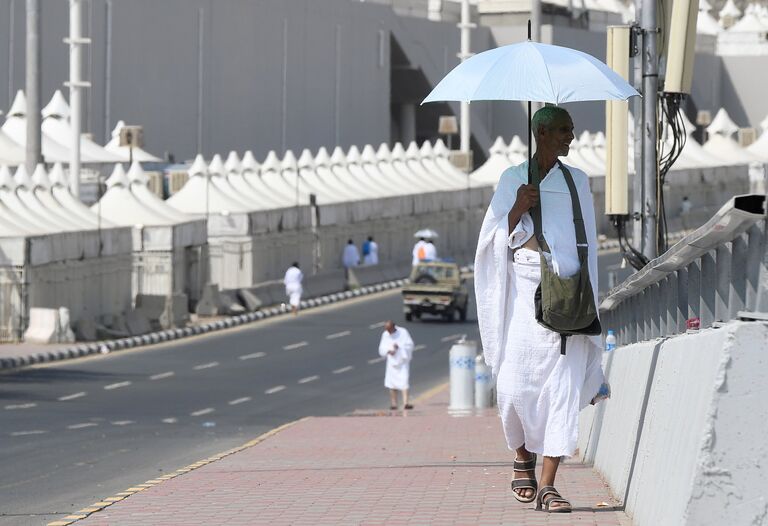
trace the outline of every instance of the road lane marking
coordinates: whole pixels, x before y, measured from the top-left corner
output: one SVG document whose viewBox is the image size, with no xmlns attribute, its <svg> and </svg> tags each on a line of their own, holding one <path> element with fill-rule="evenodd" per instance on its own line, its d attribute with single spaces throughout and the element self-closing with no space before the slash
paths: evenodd
<svg viewBox="0 0 768 526">
<path fill-rule="evenodd" d="M 171 417 L 172 418 L 166 418 L 161 421 L 164 423 L 169 423 L 167 424 L 177 423 L 179 419 L 175 418 Z"/>
<path fill-rule="evenodd" d="M 453 335 L 452 335 L 441 338 L 441 342 L 446 342 L 450 341 L 457 340 L 463 336 L 463 334 L 455 334 Z"/>
<path fill-rule="evenodd" d="M 210 363 L 202 364 L 193 367 L 194 370 L 201 370 L 215 367 L 219 365 L 219 362 L 208 362 Z"/>
<path fill-rule="evenodd" d="M 76 399 L 81 397 L 86 396 L 87 392 L 79 392 L 74 394 L 60 397 L 57 399 L 60 401 L 66 401 Z"/>
<path fill-rule="evenodd" d="M 284 346 L 283 345 L 283 350 L 291 350 L 296 349 L 307 346 L 309 342 L 305 341 L 301 341 L 301 342 L 296 343 Z"/>
<path fill-rule="evenodd" d="M 414 352 L 417 351 L 419 351 L 425 349 L 427 346 L 424 344 L 419 344 L 421 345 L 416 345 L 414 348 Z"/>
<path fill-rule="evenodd" d="M 299 380 L 298 382 L 299 384 L 303 384 L 311 382 L 316 380 L 319 379 L 319 376 L 315 375 L 307 377 L 306 377 Z"/>
<path fill-rule="evenodd" d="M 112 390 L 117 389 L 123 387 L 129 386 L 133 383 L 129 381 L 123 381 L 125 382 L 120 382 L 112 384 L 105 386 L 104 387 L 105 390 Z"/>
<path fill-rule="evenodd" d="M 229 405 L 237 405 L 246 402 L 250 401 L 253 399 L 250 397 L 243 397 L 228 402 Z"/>
<path fill-rule="evenodd" d="M 351 335 L 351 331 L 347 330 L 348 331 L 344 331 L 327 335 L 325 337 L 326 340 L 331 340 Z"/>
<path fill-rule="evenodd" d="M 47 432 L 48 431 L 40 430 L 31 430 L 29 431 L 22 431 L 14 432 L 10 433 L 10 436 L 22 436 L 35 435 L 46 434 Z"/>
<path fill-rule="evenodd" d="M 279 392 L 287 388 L 283 385 L 279 385 L 269 389 L 264 392 L 268 395 L 273 394 Z"/>
<path fill-rule="evenodd" d="M 190 416 L 200 416 L 214 412 L 214 408 L 206 408 L 190 413 Z"/>
<path fill-rule="evenodd" d="M 355 368 L 352 366 L 347 366 L 335 370 L 334 369 L 333 374 L 341 374 L 349 371 Z"/>
<path fill-rule="evenodd" d="M 370 325 L 367 327 L 372 330 L 375 329 L 383 327 L 386 323 L 385 321 L 381 321 Z"/>
<path fill-rule="evenodd" d="M 259 358 L 264 356 L 267 354 L 264 352 L 256 352 L 254 353 L 248 354 L 240 356 L 239 357 L 240 360 L 246 360 L 255 358 Z"/>
<path fill-rule="evenodd" d="M 11 410 L 26 409 L 34 407 L 36 407 L 37 403 L 26 403 L 22 404 L 15 404 L 7 405 L 3 408 L 6 410 Z"/>
<path fill-rule="evenodd" d="M 377 358 L 371 359 L 366 363 L 371 364 L 375 364 L 383 361 L 387 358 L 385 357 L 381 357 Z"/>
<path fill-rule="evenodd" d="M 150 375 L 150 380 L 158 380 L 174 376 L 176 374 L 172 371 L 168 371 L 168 372 L 161 373 L 151 376 Z"/>
<path fill-rule="evenodd" d="M 67 426 L 67 428 L 73 430 L 85 428 L 98 426 L 98 423 L 88 422 L 87 423 L 83 423 L 75 424 Z"/>
<path fill-rule="evenodd" d="M 120 421 L 112 421 L 111 424 L 115 426 L 124 426 L 134 424 L 137 422 L 130 420 L 122 420 Z"/>
</svg>

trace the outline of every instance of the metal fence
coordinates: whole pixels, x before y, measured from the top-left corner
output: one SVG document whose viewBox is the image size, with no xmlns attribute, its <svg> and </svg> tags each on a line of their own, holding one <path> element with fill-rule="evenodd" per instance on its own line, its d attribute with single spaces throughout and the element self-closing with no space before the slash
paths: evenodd
<svg viewBox="0 0 768 526">
<path fill-rule="evenodd" d="M 689 328 L 704 328 L 733 319 L 768 319 L 768 270 L 766 218 L 766 195 L 750 194 L 734 197 L 706 223 L 612 290 L 600 305 L 603 329 L 614 329 L 618 345 L 623 345 L 684 332 Z"/>
</svg>

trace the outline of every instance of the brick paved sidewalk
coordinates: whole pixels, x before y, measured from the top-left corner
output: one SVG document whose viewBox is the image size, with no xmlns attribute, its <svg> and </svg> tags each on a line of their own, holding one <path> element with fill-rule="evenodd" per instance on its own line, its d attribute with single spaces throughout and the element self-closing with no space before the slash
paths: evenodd
<svg viewBox="0 0 768 526">
<path fill-rule="evenodd" d="M 144 490 L 106 508 L 77 523 L 84 526 L 107 525 L 271 525 L 449 525 L 543 525 L 547 524 L 624 525 L 632 524 L 623 512 L 616 511 L 605 485 L 589 468 L 572 462 L 562 465 L 557 487 L 573 502 L 573 514 L 544 514 L 514 500 L 509 489 L 512 456 L 505 448 L 498 418 L 492 410 L 476 416 L 456 417 L 448 414 L 445 390 L 408 414 L 375 413 L 303 420 L 251 447 Z"/>
</svg>

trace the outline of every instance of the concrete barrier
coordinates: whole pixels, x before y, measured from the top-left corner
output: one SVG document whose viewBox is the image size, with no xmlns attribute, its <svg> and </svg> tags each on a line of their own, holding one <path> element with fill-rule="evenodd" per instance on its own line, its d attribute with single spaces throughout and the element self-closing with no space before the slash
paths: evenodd
<svg viewBox="0 0 768 526">
<path fill-rule="evenodd" d="M 613 386 L 612 398 L 604 403 L 604 412 L 593 411 L 591 420 L 582 418 L 581 443 L 594 451 L 594 467 L 602 473 L 614 492 L 622 501 L 636 525 L 763 524 L 768 513 L 768 493 L 761 460 L 768 452 L 768 404 L 768 385 L 764 380 L 768 343 L 768 323 L 735 321 L 718 328 L 617 348 L 614 352 L 608 378 Z"/>
<path fill-rule="evenodd" d="M 346 289 L 346 281 L 345 272 L 342 268 L 337 270 L 328 271 L 314 275 L 304 277 L 303 284 L 303 292 L 302 296 L 305 298 L 313 298 L 331 293 L 340 291 Z"/>
<path fill-rule="evenodd" d="M 30 317 L 28 329 L 24 332 L 24 341 L 35 343 L 57 343 L 59 332 L 59 313 L 58 309 L 52 308 L 30 308 Z"/>
<path fill-rule="evenodd" d="M 196 307 L 196 313 L 200 316 L 214 316 L 220 314 L 222 310 L 218 284 L 214 283 L 207 283 L 203 288 L 203 293 L 201 298 Z"/>
</svg>

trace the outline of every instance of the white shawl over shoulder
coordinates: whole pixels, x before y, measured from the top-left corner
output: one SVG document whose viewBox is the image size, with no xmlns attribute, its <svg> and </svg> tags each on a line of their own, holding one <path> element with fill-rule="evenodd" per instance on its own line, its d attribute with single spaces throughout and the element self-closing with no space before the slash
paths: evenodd
<svg viewBox="0 0 768 526">
<path fill-rule="evenodd" d="M 533 233 L 533 223 L 529 214 L 524 214 L 510 239 L 507 216 L 515 202 L 519 187 L 527 182 L 528 163 L 524 162 L 503 172 L 484 219 L 479 236 L 474 268 L 474 279 L 479 326 L 485 360 L 496 376 L 503 359 L 504 320 L 515 314 L 506 312 L 512 306 L 510 298 L 506 298 L 508 250 L 522 245 Z M 540 190 L 542 209 L 542 230 L 552 253 L 553 267 L 560 275 L 573 275 L 579 269 L 570 195 L 562 172 L 557 163 L 541 183 Z M 567 166 L 572 176 L 579 196 L 589 248 L 589 271 L 596 304 L 597 300 L 597 241 L 594 206 L 587 175 L 579 169 Z M 596 336 L 589 338 L 599 350 L 601 346 L 601 336 Z"/>
</svg>

